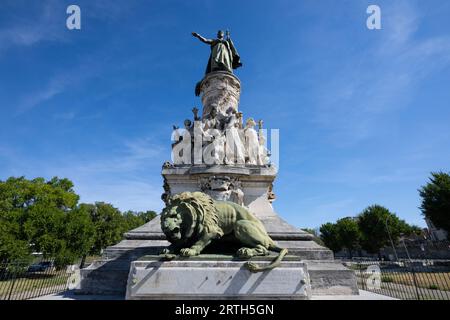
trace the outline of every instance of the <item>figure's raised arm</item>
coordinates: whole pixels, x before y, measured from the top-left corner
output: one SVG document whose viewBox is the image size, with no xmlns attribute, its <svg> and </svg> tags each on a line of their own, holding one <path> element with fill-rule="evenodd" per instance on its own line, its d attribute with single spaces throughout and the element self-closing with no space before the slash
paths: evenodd
<svg viewBox="0 0 450 320">
<path fill-rule="evenodd" d="M 197 33 L 196 32 L 192 32 L 192 35 L 197 38 L 204 43 L 209 44 L 210 44 L 214 41 L 213 40 L 209 39 L 207 39 L 203 37 Z"/>
</svg>

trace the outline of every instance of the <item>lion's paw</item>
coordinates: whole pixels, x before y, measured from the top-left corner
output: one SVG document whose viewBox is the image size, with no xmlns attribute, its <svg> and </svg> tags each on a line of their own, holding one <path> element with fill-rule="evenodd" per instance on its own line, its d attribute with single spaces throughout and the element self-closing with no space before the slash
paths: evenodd
<svg viewBox="0 0 450 320">
<path fill-rule="evenodd" d="M 198 252 L 194 249 L 188 248 L 184 248 L 180 250 L 180 255 L 185 256 L 194 256 L 198 255 Z"/>
<path fill-rule="evenodd" d="M 253 250 L 249 248 L 241 248 L 237 251 L 237 255 L 242 258 L 250 258 L 254 256 L 254 250 Z"/>
</svg>

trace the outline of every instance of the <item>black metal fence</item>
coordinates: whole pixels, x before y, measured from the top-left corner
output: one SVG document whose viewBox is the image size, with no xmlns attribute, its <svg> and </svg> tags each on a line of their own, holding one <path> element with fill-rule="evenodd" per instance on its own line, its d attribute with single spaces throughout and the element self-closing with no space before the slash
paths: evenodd
<svg viewBox="0 0 450 320">
<path fill-rule="evenodd" d="M 380 256 L 385 258 L 383 259 L 392 261 L 398 259 L 405 260 L 409 259 L 430 260 L 450 260 L 450 241 L 440 241 L 418 240 L 413 241 L 408 240 L 399 242 L 395 247 L 387 246 L 380 250 Z M 367 260 L 378 259 L 378 253 L 371 254 L 361 249 L 357 250 L 353 250 L 351 255 L 348 250 L 344 249 L 335 253 L 335 257 L 344 259 L 348 259 L 350 256 L 357 257 Z"/>
<path fill-rule="evenodd" d="M 398 261 L 394 262 L 376 261 L 354 261 L 344 263 L 349 267 L 354 270 L 357 276 L 358 288 L 364 290 L 404 300 L 450 300 L 450 261 L 412 260 L 414 261 Z"/>
<path fill-rule="evenodd" d="M 42 261 L 37 263 L 31 264 L 20 262 L 6 263 L 0 264 L 0 300 L 26 300 L 64 291 L 68 289 L 75 273 L 74 269 L 70 267 L 56 267 L 52 261 Z"/>
</svg>

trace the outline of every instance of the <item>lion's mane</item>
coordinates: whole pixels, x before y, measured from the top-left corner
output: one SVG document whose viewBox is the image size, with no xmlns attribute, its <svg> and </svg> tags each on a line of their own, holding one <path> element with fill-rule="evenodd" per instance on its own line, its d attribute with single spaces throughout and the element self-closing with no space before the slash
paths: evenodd
<svg viewBox="0 0 450 320">
<path fill-rule="evenodd" d="M 185 192 L 178 194 L 171 197 L 169 203 L 162 213 L 162 219 L 165 219 L 165 214 L 170 212 L 174 207 L 178 207 L 176 212 L 180 214 L 184 224 L 188 221 L 192 220 L 192 225 L 184 225 L 185 228 L 195 228 L 195 230 L 187 230 L 187 233 L 193 233 L 188 239 L 181 239 L 185 241 L 194 240 L 203 232 L 217 234 L 220 238 L 223 234 L 223 230 L 219 227 L 219 219 L 214 201 L 209 195 L 201 192 Z"/>
</svg>

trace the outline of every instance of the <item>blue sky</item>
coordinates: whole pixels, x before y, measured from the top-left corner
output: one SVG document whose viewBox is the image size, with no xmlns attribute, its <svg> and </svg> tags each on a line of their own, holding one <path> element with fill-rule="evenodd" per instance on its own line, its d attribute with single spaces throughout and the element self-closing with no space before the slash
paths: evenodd
<svg viewBox="0 0 450 320">
<path fill-rule="evenodd" d="M 200 106 L 200 101 L 193 93 L 194 85 L 202 77 L 210 49 L 191 36 L 191 30 L 212 38 L 219 28 L 230 30 L 244 64 L 236 73 L 243 85 L 240 108 L 244 116 L 264 119 L 266 128 L 280 129 L 280 169 L 274 190 L 278 196 L 274 204 L 277 212 L 292 224 L 303 227 L 315 227 L 342 217 L 355 215 L 371 204 L 384 205 L 409 222 L 423 226 L 417 189 L 425 183 L 431 171 L 449 171 L 450 155 L 450 2 L 446 0 L 414 1 L 315 0 L 295 1 L 110 1 L 44 1 L 0 0 L 0 179 L 24 175 L 28 178 L 57 176 L 71 178 L 83 202 L 108 201 L 123 210 L 161 210 L 162 180 L 160 174 L 162 162 L 170 159 L 170 137 L 172 124 L 181 125 L 193 106 Z M 65 27 L 66 9 L 69 4 L 79 4 L 82 15 L 82 30 L 70 31 Z M 369 4 L 380 5 L 382 13 L 382 30 L 369 31 L 366 27 L 366 9 Z"/>
</svg>

